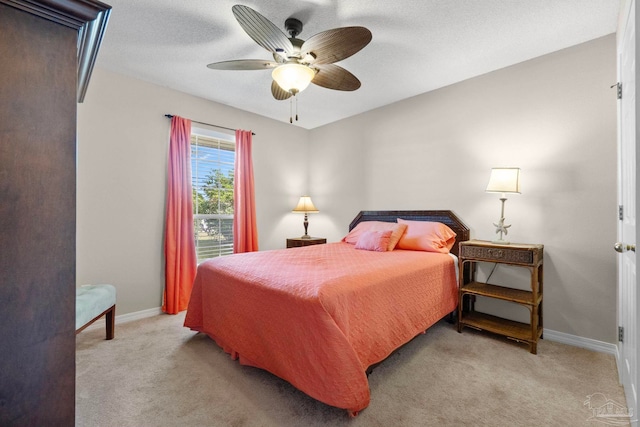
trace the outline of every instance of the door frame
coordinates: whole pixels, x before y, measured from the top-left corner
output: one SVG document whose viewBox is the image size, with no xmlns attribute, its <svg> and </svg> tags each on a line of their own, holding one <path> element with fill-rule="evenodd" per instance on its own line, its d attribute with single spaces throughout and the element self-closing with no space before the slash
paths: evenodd
<svg viewBox="0 0 640 427">
<path fill-rule="evenodd" d="M 616 358 L 620 383 L 624 386 L 627 406 L 631 413 L 631 426 L 638 426 L 638 397 L 637 389 L 634 397 L 633 387 L 637 388 L 640 384 L 639 379 L 638 358 L 635 354 L 635 373 L 632 373 L 632 377 L 627 377 L 626 361 L 623 352 L 623 342 L 618 342 Z M 637 26 L 637 7 L 636 0 L 622 0 L 617 31 L 616 55 L 617 59 L 618 81 L 622 83 L 622 63 L 621 59 L 624 33 L 630 16 L 634 19 L 634 26 Z M 637 296 L 630 307 L 626 307 L 622 288 L 624 255 L 619 255 L 617 259 L 617 315 L 618 325 L 625 325 L 626 320 L 624 318 L 625 308 L 630 308 L 637 318 Z M 618 129 L 617 136 L 618 160 L 618 174 L 617 192 L 618 206 L 622 205 L 623 196 L 622 192 L 623 188 L 622 163 L 621 157 L 622 149 L 622 135 L 626 126 L 623 122 L 622 101 L 617 103 Z M 637 158 L 640 151 L 637 147 L 637 130 L 639 109 L 638 104 L 638 86 L 635 78 L 635 120 L 633 132 L 636 148 L 633 168 L 637 170 Z M 635 324 L 635 331 L 623 331 L 627 342 L 634 342 L 637 349 L 640 328 Z M 630 208 L 636 217 L 639 184 L 637 171 L 634 180 L 635 190 L 635 206 Z M 625 238 L 623 231 L 624 222 L 620 219 L 617 223 L 617 240 L 622 243 Z M 637 28 L 635 34 L 635 46 L 634 59 L 636 66 L 636 77 L 638 72 L 638 59 Z M 638 229 L 636 225 L 632 244 L 638 242 Z M 636 273 L 634 286 L 638 291 L 638 277 Z M 634 251 L 631 255 L 636 257 L 634 264 L 637 269 L 637 256 Z"/>
</svg>

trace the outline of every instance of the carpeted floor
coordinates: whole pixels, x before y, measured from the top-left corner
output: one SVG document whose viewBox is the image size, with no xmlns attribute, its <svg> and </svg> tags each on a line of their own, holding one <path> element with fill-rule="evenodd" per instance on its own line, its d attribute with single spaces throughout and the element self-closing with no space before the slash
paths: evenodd
<svg viewBox="0 0 640 427">
<path fill-rule="evenodd" d="M 623 389 L 618 383 L 614 357 L 544 340 L 538 344 L 538 355 L 532 355 L 520 344 L 468 329 L 459 335 L 454 326 L 442 321 L 399 350 L 377 367 L 369 377 L 371 396 L 371 405 L 351 420 L 343 410 L 327 406 L 303 394 L 284 381 L 262 370 L 243 366 L 233 360 L 205 335 L 195 333 L 182 326 L 184 314 L 175 316 L 163 315 L 116 326 L 115 340 L 104 341 L 104 329 L 90 329 L 77 336 L 76 426 L 441 426 L 605 426 L 603 418 L 594 418 L 594 409 L 608 400 L 626 406 Z"/>
</svg>

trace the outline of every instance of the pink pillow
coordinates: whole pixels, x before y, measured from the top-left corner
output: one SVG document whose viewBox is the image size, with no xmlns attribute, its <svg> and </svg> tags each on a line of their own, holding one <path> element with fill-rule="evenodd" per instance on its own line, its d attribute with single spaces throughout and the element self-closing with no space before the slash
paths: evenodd
<svg viewBox="0 0 640 427">
<path fill-rule="evenodd" d="M 356 244 L 360 236 L 367 231 L 384 231 L 391 230 L 392 232 L 387 250 L 390 251 L 394 249 L 407 228 L 407 224 L 402 224 L 379 221 L 364 221 L 359 223 L 356 227 L 351 230 L 348 235 L 343 238 L 342 241 L 352 244 Z"/>
<path fill-rule="evenodd" d="M 398 223 L 407 225 L 407 229 L 397 245 L 397 249 L 403 249 L 432 252 L 449 253 L 455 242 L 456 233 L 444 224 L 438 222 L 416 221 L 405 220 L 398 218 Z"/>
<path fill-rule="evenodd" d="M 389 243 L 392 233 L 391 229 L 386 231 L 366 231 L 359 237 L 354 249 L 361 249 L 365 250 L 382 252 L 388 250 Z"/>
</svg>

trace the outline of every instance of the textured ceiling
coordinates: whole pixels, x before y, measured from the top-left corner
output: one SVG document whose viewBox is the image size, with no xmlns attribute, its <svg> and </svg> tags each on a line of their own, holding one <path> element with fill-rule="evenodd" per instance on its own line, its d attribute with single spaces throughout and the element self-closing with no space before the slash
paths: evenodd
<svg viewBox="0 0 640 427">
<path fill-rule="evenodd" d="M 303 32 L 297 37 L 304 40 L 321 31 L 344 26 L 364 26 L 371 30 L 373 38 L 370 44 L 353 56 L 337 63 L 360 78 L 363 87 L 353 92 L 340 92 L 313 85 L 298 95 L 299 121 L 293 125 L 310 129 L 542 55 L 615 32 L 620 0 L 271 0 L 241 2 L 265 16 L 284 31 L 284 19 L 294 16 L 303 22 Z M 289 101 L 275 101 L 270 93 L 271 71 L 224 71 L 207 69 L 208 63 L 234 59 L 272 59 L 270 53 L 257 45 L 242 29 L 235 19 L 231 9 L 239 0 L 102 0 L 114 7 L 97 61 L 97 66 L 284 122 L 289 122 Z"/>
</svg>

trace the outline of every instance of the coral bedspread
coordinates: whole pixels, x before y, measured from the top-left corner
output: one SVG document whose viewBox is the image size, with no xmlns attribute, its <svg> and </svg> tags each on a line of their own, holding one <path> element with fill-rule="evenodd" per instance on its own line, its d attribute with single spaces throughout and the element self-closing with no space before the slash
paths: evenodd
<svg viewBox="0 0 640 427">
<path fill-rule="evenodd" d="M 396 349 L 455 309 L 458 299 L 454 260 L 447 254 L 399 250 L 384 252 L 356 250 L 353 245 L 341 242 L 298 248 L 230 255 L 202 263 L 198 269 L 184 326 L 207 334 L 234 357 L 239 357 L 241 363 L 264 369 L 282 378 L 312 397 L 327 404 L 356 412 L 368 406 L 370 398 L 366 369 L 385 358 Z"/>
</svg>

